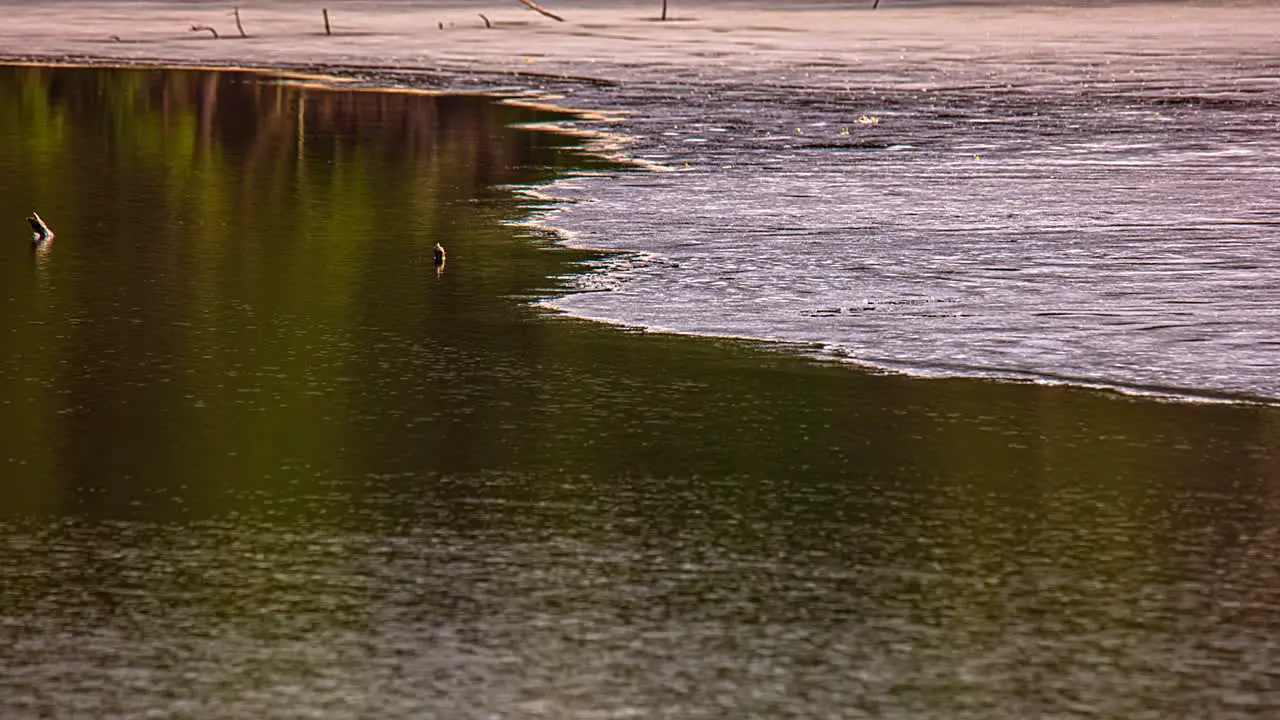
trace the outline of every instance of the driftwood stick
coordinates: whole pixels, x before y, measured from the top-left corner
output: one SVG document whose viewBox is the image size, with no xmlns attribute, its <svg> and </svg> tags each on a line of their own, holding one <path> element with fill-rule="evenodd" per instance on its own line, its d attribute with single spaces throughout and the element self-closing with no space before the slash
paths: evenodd
<svg viewBox="0 0 1280 720">
<path fill-rule="evenodd" d="M 478 13 L 479 17 L 484 21 L 486 29 L 492 28 L 492 25 L 489 19 L 482 13 Z"/>
<path fill-rule="evenodd" d="M 663 0 L 662 5 L 662 10 L 660 20 L 666 21 L 668 16 L 667 13 L 668 8 L 668 4 L 667 0 Z"/>
<path fill-rule="evenodd" d="M 241 22 L 240 12 L 237 6 L 234 10 L 234 14 L 236 25 L 240 34 L 240 37 L 244 38 L 248 37 L 245 31 Z"/>
<path fill-rule="evenodd" d="M 874 0 L 872 8 L 873 10 L 878 8 L 878 7 L 880 0 Z"/>
<path fill-rule="evenodd" d="M 37 213 L 34 212 L 26 218 L 33 232 L 32 242 L 41 243 L 54 237 L 54 233 Z"/>
<path fill-rule="evenodd" d="M 217 31 L 213 27 L 206 25 L 192 25 L 189 30 L 193 32 L 206 31 L 210 32 L 213 38 L 216 39 L 220 37 Z"/>
<path fill-rule="evenodd" d="M 565 22 L 564 18 L 542 8 L 531 0 L 517 0 L 521 3 L 533 10 L 547 17 L 560 22 Z"/>
<path fill-rule="evenodd" d="M 329 15 L 326 7 L 322 11 L 323 18 L 326 35 L 332 35 L 331 31 Z"/>
</svg>

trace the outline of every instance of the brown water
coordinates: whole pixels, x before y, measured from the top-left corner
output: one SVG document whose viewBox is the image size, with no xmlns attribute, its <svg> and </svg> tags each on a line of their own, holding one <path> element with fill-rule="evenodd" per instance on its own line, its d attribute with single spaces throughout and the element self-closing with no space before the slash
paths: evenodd
<svg viewBox="0 0 1280 720">
<path fill-rule="evenodd" d="M 0 71 L 0 217 L 12 218 L 0 265 L 0 717 L 630 717 L 1267 718 L 1278 710 L 1276 481 L 1280 480 L 1280 413 L 1268 406 L 1153 402 L 1061 387 L 876 375 L 739 342 L 634 333 L 555 316 L 529 304 L 563 291 L 582 261 L 601 261 L 506 221 L 531 208 L 503 188 L 592 167 L 559 136 L 508 129 L 508 124 L 553 118 L 483 100 L 333 92 L 207 73 L 10 69 Z M 37 207 L 59 236 L 33 252 L 20 218 Z M 450 250 L 442 273 L 429 260 L 436 241 Z"/>
</svg>

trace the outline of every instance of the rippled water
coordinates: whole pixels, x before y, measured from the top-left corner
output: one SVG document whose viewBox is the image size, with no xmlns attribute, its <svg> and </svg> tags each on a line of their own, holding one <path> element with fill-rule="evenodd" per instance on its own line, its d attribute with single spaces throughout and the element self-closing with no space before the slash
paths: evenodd
<svg viewBox="0 0 1280 720">
<path fill-rule="evenodd" d="M 558 118 L 481 100 L 312 90 L 241 75 L 0 68 L 0 217 L 13 218 L 0 267 L 0 718 L 625 717 L 1271 718 L 1277 710 L 1280 533 L 1274 523 L 1280 467 L 1280 417 L 1272 406 L 1158 402 L 1062 387 L 873 374 L 746 343 L 626 331 L 542 312 L 529 303 L 564 292 L 590 255 L 506 223 L 531 209 L 505 189 L 591 169 L 565 136 L 510 130 L 507 124 Z M 36 207 L 59 234 L 53 244 L 31 249 L 20 216 Z M 436 241 L 450 250 L 443 270 L 429 260 Z"/>
<path fill-rule="evenodd" d="M 677 93 L 640 82 L 618 90 L 617 107 L 641 113 L 625 127 L 642 138 L 634 152 L 681 172 L 564 184 L 561 196 L 593 200 L 547 222 L 577 231 L 581 244 L 650 254 L 622 258 L 583 286 L 612 291 L 557 300 L 554 305 L 586 317 L 663 330 L 808 343 L 863 365 L 931 376 L 981 376 L 1075 383 L 1182 396 L 1280 400 L 1280 259 L 1277 175 L 1280 159 L 1280 92 L 1270 58 L 1255 48 L 1230 48 L 1229 38 L 1206 37 L 1199 53 L 1136 52 L 1117 42 L 1044 47 L 1016 66 L 1007 56 L 960 58 L 958 45 L 923 45 L 884 66 L 886 51 L 828 66 L 795 67 L 784 77 L 735 73 L 699 78 Z M 1098 32 L 1080 11 L 1060 21 L 1080 24 L 1082 37 Z"/>
</svg>

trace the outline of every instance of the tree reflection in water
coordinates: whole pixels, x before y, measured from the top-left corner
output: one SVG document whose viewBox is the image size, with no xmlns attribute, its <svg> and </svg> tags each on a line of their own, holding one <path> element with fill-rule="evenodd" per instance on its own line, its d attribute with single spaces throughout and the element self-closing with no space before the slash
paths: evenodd
<svg viewBox="0 0 1280 720">
<path fill-rule="evenodd" d="M 19 219 L 36 207 L 59 229 L 58 245 L 34 256 L 23 242 L 4 243 L 0 260 L 0 716 L 71 715 L 90 707 L 101 717 L 451 716 L 892 717 L 1172 716 L 1189 707 L 1221 708 L 1266 685 L 1280 595 L 1276 575 L 1277 410 L 1267 407 L 1159 403 L 1057 387 L 872 375 L 738 342 L 633 333 L 551 316 L 530 306 L 587 258 L 506 223 L 528 209 L 506 186 L 539 182 L 589 166 L 565 136 L 508 129 L 545 115 L 483 99 L 322 90 L 237 73 L 0 69 L 0 217 Z M 437 242 L 450 249 L 449 272 L 437 276 L 430 252 Z"/>
</svg>

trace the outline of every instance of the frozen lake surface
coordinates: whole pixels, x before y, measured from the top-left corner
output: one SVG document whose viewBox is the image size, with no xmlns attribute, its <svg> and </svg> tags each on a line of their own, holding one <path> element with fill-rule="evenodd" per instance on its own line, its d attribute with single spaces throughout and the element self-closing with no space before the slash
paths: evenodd
<svg viewBox="0 0 1280 720">
<path fill-rule="evenodd" d="M 626 121 L 642 138 L 633 153 L 677 172 L 565 181 L 550 194 L 584 201 L 545 221 L 577 232 L 582 245 L 640 252 L 620 256 L 583 281 L 585 289 L 608 289 L 555 300 L 555 306 L 585 317 L 661 330 L 796 342 L 869 366 L 924 375 L 999 377 L 1100 386 L 1165 395 L 1280 400 L 1280 264 L 1276 180 L 1280 157 L 1280 91 L 1270 59 L 1246 52 L 1194 56 L 1127 54 L 1124 47 L 1056 48 L 1029 65 L 956 61 L 963 48 L 936 48 L 913 64 L 853 81 L 839 78 L 840 68 L 796 68 L 796 84 L 757 85 L 738 75 L 683 91 L 625 85 L 619 107 L 640 114 Z"/>
</svg>

